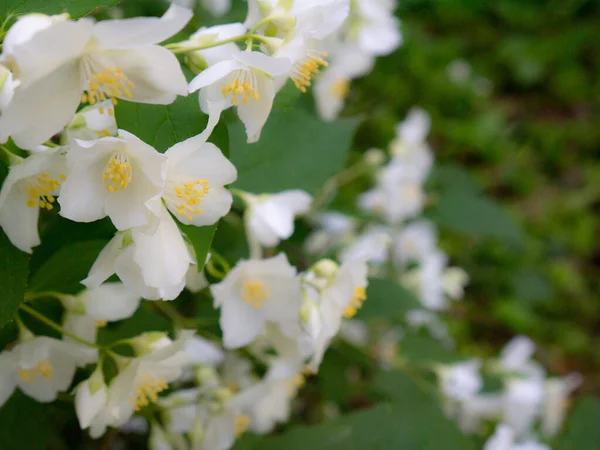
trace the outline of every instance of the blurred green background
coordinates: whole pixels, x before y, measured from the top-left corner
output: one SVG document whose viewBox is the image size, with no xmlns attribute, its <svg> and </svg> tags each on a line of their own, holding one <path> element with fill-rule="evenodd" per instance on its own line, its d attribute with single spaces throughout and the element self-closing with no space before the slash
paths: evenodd
<svg viewBox="0 0 600 450">
<path fill-rule="evenodd" d="M 404 45 L 393 55 L 379 60 L 374 73 L 354 85 L 347 114 L 366 114 L 357 141 L 358 149 L 385 144 L 393 137 L 394 126 L 414 104 L 424 107 L 432 116 L 431 141 L 438 165 L 430 180 L 433 185 L 432 205 L 449 189 L 472 181 L 507 208 L 517 226 L 511 233 L 491 232 L 478 237 L 467 234 L 482 218 L 472 214 L 468 202 L 455 202 L 454 218 L 448 228 L 440 223 L 442 246 L 450 255 L 454 264 L 463 267 L 472 278 L 464 299 L 452 313 L 452 328 L 462 348 L 493 353 L 514 333 L 526 333 L 540 345 L 538 356 L 556 375 L 577 369 L 587 377 L 583 390 L 600 389 L 598 339 L 600 304 L 598 300 L 600 247 L 597 241 L 600 198 L 600 119 L 599 113 L 600 83 L 600 2 L 589 0 L 516 1 L 512 0 L 400 0 L 397 15 L 402 21 Z"/>
</svg>

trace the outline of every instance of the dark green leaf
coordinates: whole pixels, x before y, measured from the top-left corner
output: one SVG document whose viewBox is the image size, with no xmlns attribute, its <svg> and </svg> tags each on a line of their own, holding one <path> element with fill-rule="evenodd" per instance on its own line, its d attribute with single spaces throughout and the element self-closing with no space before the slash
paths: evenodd
<svg viewBox="0 0 600 450">
<path fill-rule="evenodd" d="M 52 416 L 49 412 L 49 405 L 39 403 L 18 391 L 0 408 L 0 440 L 2 448 L 8 450 L 26 449 L 29 450 L 47 450 L 48 446 L 48 442 L 51 437 L 52 432 L 51 421 Z"/>
<path fill-rule="evenodd" d="M 218 225 L 216 224 L 212 226 L 200 227 L 189 225 L 185 225 L 177 222 L 181 230 L 188 238 L 192 244 L 195 252 L 197 263 L 198 271 L 202 271 L 208 253 L 215 233 Z"/>
<path fill-rule="evenodd" d="M 41 266 L 32 276 L 30 282 L 30 290 L 34 292 L 53 291 L 64 293 L 75 294 L 84 288 L 79 282 L 86 278 L 90 269 L 100 252 L 108 242 L 107 240 L 92 240 L 94 241 L 77 242 L 73 244 L 63 247 L 55 253 L 46 261 Z"/>
<path fill-rule="evenodd" d="M 389 280 L 383 279 L 370 279 L 367 291 L 367 299 L 357 314 L 357 319 L 363 319 L 382 318 L 395 319 L 402 318 L 407 311 L 420 307 L 419 301 L 415 294 L 398 284 Z"/>
<path fill-rule="evenodd" d="M 8 239 L 3 231 L 0 231 L 0 303 L 0 327 L 9 322 L 24 298 L 29 272 L 29 266 L 30 256 L 13 246 Z"/>
<path fill-rule="evenodd" d="M 18 14 L 20 15 L 30 13 L 59 14 L 67 12 L 74 18 L 80 17 L 88 14 L 93 10 L 100 7 L 110 7 L 118 5 L 118 0 L 60 0 L 56 1 L 44 0 L 0 0 L 0 20 L 4 20 L 8 14 Z"/>
<path fill-rule="evenodd" d="M 140 308 L 136 311 L 134 315 L 126 320 L 110 324 L 106 327 L 99 330 L 98 337 L 99 344 L 108 344 L 123 339 L 131 338 L 145 332 L 158 331 L 163 331 L 168 332 L 171 327 L 170 321 L 156 311 L 152 302 L 143 302 Z"/>
<path fill-rule="evenodd" d="M 238 121 L 229 126 L 230 146 L 230 159 L 237 168 L 239 176 L 234 188 L 256 193 L 274 193 L 291 189 L 301 189 L 313 194 L 332 176 L 340 172 L 344 167 L 355 129 L 358 123 L 356 119 L 345 119 L 330 123 L 325 123 L 300 109 L 274 110 L 262 133 L 260 141 L 254 144 L 248 144 L 243 125 Z"/>
<path fill-rule="evenodd" d="M 568 420 L 565 427 L 565 434 L 561 437 L 557 450 L 597 450 L 600 442 L 600 402 L 594 397 L 589 396 L 580 399 L 575 406 L 572 415 Z"/>
</svg>

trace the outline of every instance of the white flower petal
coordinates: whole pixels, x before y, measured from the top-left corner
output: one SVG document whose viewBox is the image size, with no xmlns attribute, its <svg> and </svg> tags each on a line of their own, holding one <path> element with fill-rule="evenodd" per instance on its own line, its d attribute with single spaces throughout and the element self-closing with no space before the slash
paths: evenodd
<svg viewBox="0 0 600 450">
<path fill-rule="evenodd" d="M 236 61 L 232 60 L 225 60 L 210 67 L 204 70 L 191 81 L 189 85 L 189 92 L 192 93 L 202 88 L 209 86 L 226 77 L 233 72 L 237 70 L 243 70 L 245 67 Z"/>
<path fill-rule="evenodd" d="M 122 233 L 117 233 L 103 249 L 94 263 L 91 268 L 87 278 L 80 282 L 89 289 L 96 288 L 98 287 L 115 272 L 115 263 L 122 250 L 124 234 Z"/>
<path fill-rule="evenodd" d="M 121 283 L 113 282 L 109 283 L 105 283 L 95 289 L 85 291 L 80 298 L 85 307 L 86 314 L 96 320 L 115 321 L 125 319 L 132 316 L 137 309 L 140 303 L 140 297 L 135 293 Z"/>
<path fill-rule="evenodd" d="M 285 75 L 290 71 L 292 64 L 290 60 L 286 58 L 276 58 L 266 55 L 261 52 L 253 51 L 255 52 L 240 52 L 232 55 L 233 59 L 245 65 L 259 70 L 267 74 L 272 77 L 275 77 Z"/>
</svg>

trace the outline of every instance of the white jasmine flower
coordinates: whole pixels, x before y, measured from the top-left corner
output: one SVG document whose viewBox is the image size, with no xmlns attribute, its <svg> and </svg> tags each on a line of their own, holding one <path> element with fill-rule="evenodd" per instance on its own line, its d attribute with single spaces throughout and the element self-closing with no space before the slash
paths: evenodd
<svg viewBox="0 0 600 450">
<path fill-rule="evenodd" d="M 175 34 L 184 27 L 192 15 L 192 11 L 173 5 L 162 18 L 140 18 L 94 22 L 85 18 L 74 21 L 63 20 L 48 24 L 46 18 L 43 26 L 29 32 L 27 37 L 9 38 L 8 46 L 4 46 L 2 58 L 18 76 L 21 83 L 12 100 L 0 119 L 0 139 L 3 143 L 10 135 L 20 148 L 32 149 L 58 132 L 71 120 L 81 100 L 93 104 L 111 98 L 116 102 L 117 98 L 138 102 L 156 104 L 168 104 L 173 102 L 177 95 L 186 95 L 186 81 L 176 57 L 168 50 L 156 44 Z"/>
<path fill-rule="evenodd" d="M 288 239 L 294 232 L 294 217 L 307 213 L 313 200 L 311 196 L 302 190 L 291 190 L 272 195 L 263 195 L 257 196 L 246 193 L 242 194 L 247 206 L 245 219 L 248 233 L 253 235 L 261 245 L 274 248 L 281 240 Z"/>
<path fill-rule="evenodd" d="M 230 11 L 231 7 L 231 0 L 200 0 L 200 2 L 204 8 L 208 10 L 211 14 L 217 17 L 222 17 Z"/>
<path fill-rule="evenodd" d="M 191 264 L 186 274 L 186 283 L 185 287 L 192 293 L 197 293 L 204 289 L 204 288 L 208 287 L 209 283 L 203 270 L 199 272 L 197 264 Z M 207 256 L 205 264 L 210 260 L 210 252 Z"/>
<path fill-rule="evenodd" d="M 352 218 L 343 214 L 335 212 L 326 212 L 317 214 L 311 217 L 311 221 L 318 229 L 308 236 L 305 242 L 305 247 L 308 252 L 312 254 L 319 254 L 341 245 L 346 241 L 352 241 L 357 225 L 356 221 Z"/>
<path fill-rule="evenodd" d="M 211 367 L 215 367 L 221 364 L 225 357 L 223 350 L 218 345 L 213 342 L 199 336 L 195 335 L 188 338 L 184 346 L 183 350 L 186 354 L 190 362 L 194 364 L 200 364 Z"/>
<path fill-rule="evenodd" d="M 436 228 L 434 224 L 426 220 L 418 220 L 409 224 L 402 228 L 400 232 L 393 237 L 393 249 L 394 261 L 403 269 L 409 262 L 421 262 L 430 254 L 437 250 L 438 237 Z"/>
<path fill-rule="evenodd" d="M 390 232 L 389 228 L 379 225 L 370 226 L 350 245 L 340 253 L 340 259 L 343 263 L 355 260 L 364 260 L 379 265 L 387 262 L 389 255 L 389 249 L 391 241 Z"/>
<path fill-rule="evenodd" d="M 157 224 L 153 223 L 144 228 L 133 229 L 127 232 L 117 233 L 102 251 L 92 267 L 88 276 L 82 283 L 89 288 L 97 287 L 115 272 L 124 284 L 135 293 L 149 300 L 171 300 L 177 297 L 184 287 L 186 274 L 190 265 L 194 260 L 178 227 L 164 206 L 159 202 L 153 202 L 153 209 L 156 215 Z"/>
<path fill-rule="evenodd" d="M 102 366 L 99 365 L 90 377 L 77 386 L 75 396 L 75 408 L 77 416 L 81 429 L 86 429 L 91 426 L 92 421 L 106 406 L 108 398 L 108 391 L 102 373 Z"/>
<path fill-rule="evenodd" d="M 12 165 L 0 192 L 0 226 L 4 231 L 13 245 L 25 252 L 31 253 L 33 247 L 41 244 L 37 228 L 40 208 L 48 210 L 54 209 L 55 197 L 59 193 L 68 173 L 66 159 L 61 148 L 54 148 L 41 153 L 32 155 L 16 165 Z"/>
<path fill-rule="evenodd" d="M 402 38 L 399 27 L 399 21 L 394 16 L 389 7 L 380 2 L 371 0 L 359 0 L 355 2 L 356 8 L 356 17 L 351 22 L 351 26 L 348 35 L 358 46 L 361 50 L 371 55 L 377 56 L 388 55 L 397 49 L 402 44 Z"/>
<path fill-rule="evenodd" d="M 462 402 L 459 417 L 459 425 L 462 431 L 467 434 L 475 433 L 480 425 L 481 421 L 497 420 L 501 418 L 503 406 L 503 394 L 478 394 L 467 398 Z"/>
<path fill-rule="evenodd" d="M 149 436 L 148 445 L 149 450 L 174 450 L 175 447 L 172 446 L 169 438 L 161 426 L 154 422 L 151 427 Z"/>
<path fill-rule="evenodd" d="M 84 108 L 78 112 L 66 127 L 61 137 L 61 142 L 67 144 L 74 139 L 86 141 L 92 141 L 103 137 L 112 136 L 117 136 L 118 129 L 114 113 L 107 113 L 107 111 L 112 111 L 114 107 L 109 99 L 104 101 Z"/>
<path fill-rule="evenodd" d="M 514 446 L 514 433 L 512 429 L 508 426 L 504 424 L 499 424 L 496 428 L 495 432 L 488 440 L 484 445 L 483 450 L 513 450 Z"/>
<path fill-rule="evenodd" d="M 29 396 L 40 402 L 51 402 L 56 399 L 58 393 L 66 391 L 70 385 L 77 366 L 84 365 L 88 362 L 86 355 L 81 353 L 78 347 L 66 342 L 45 336 L 40 336 L 19 343 L 12 350 L 0 353 L 0 405 L 9 398 L 16 387 Z"/>
<path fill-rule="evenodd" d="M 232 197 L 230 193 L 224 186 L 233 182 L 237 179 L 237 171 L 231 163 L 214 144 L 205 142 L 212 129 L 211 123 L 207 130 L 201 134 L 179 143 L 168 149 L 165 154 L 168 161 L 166 172 L 166 180 L 163 197 L 168 208 L 178 220 L 185 224 L 191 224 L 197 226 L 213 225 L 218 220 L 230 211 L 232 201 Z"/>
<path fill-rule="evenodd" d="M 469 276 L 462 268 L 456 267 L 448 267 L 443 271 L 442 280 L 443 288 L 446 295 L 452 299 L 459 299 L 463 297 L 465 287 L 469 280 Z"/>
<path fill-rule="evenodd" d="M 85 290 L 77 296 L 77 301 L 82 303 L 83 309 L 83 313 L 94 320 L 100 322 L 111 322 L 125 319 L 131 317 L 139 307 L 141 297 L 120 282 L 107 282 L 93 289 Z"/>
<path fill-rule="evenodd" d="M 263 260 L 250 260 L 240 262 L 230 271 L 222 282 L 211 286 L 215 307 L 221 308 L 220 323 L 223 334 L 223 343 L 226 348 L 237 348 L 247 345 L 261 332 L 267 321 L 279 324 L 298 318 L 300 309 L 301 300 L 300 283 L 296 275 L 296 269 L 290 265 L 284 253 L 275 257 Z"/>
<path fill-rule="evenodd" d="M 192 80 L 189 86 L 190 94 L 200 89 L 200 105 L 203 112 L 208 113 L 210 104 L 219 105 L 221 111 L 235 105 L 240 118 L 245 126 L 249 142 L 255 142 L 259 139 L 261 130 L 266 122 L 271 111 L 275 94 L 273 78 L 284 75 L 289 71 L 291 64 L 289 60 L 284 58 L 273 58 L 259 52 L 240 51 L 239 49 L 231 54 L 230 58 L 207 68 Z"/>
<path fill-rule="evenodd" d="M 15 79 L 12 73 L 9 69 L 4 66 L 0 64 L 0 114 L 7 107 L 12 99 L 15 90 L 20 83 L 19 81 Z"/>
<path fill-rule="evenodd" d="M 544 394 L 543 380 L 534 378 L 530 379 L 513 379 L 508 381 L 506 385 L 503 412 L 503 421 L 513 429 L 516 437 L 523 437 L 529 432 L 536 419 L 540 416 Z"/>
<path fill-rule="evenodd" d="M 352 45 L 345 45 L 328 52 L 328 67 L 317 79 L 315 83 L 314 93 L 317 109 L 320 117 L 327 121 L 332 121 L 336 119 L 340 113 L 350 92 L 350 88 L 351 80 L 362 76 L 371 71 L 374 65 L 374 58 L 366 53 L 362 52 Z"/>
<path fill-rule="evenodd" d="M 442 276 L 447 263 L 447 256 L 440 251 L 435 251 L 424 258 L 419 268 L 408 274 L 416 273 L 416 291 L 423 306 L 428 309 L 434 311 L 444 310 L 449 305 L 444 294 L 444 288 Z M 408 286 L 414 284 L 409 281 Z"/>
<path fill-rule="evenodd" d="M 396 126 L 396 136 L 399 142 L 407 146 L 409 151 L 405 155 L 402 151 L 406 149 L 394 149 L 393 154 L 399 158 L 413 156 L 417 156 L 418 152 L 422 152 L 425 150 L 422 146 L 426 145 L 426 140 L 431 128 L 431 118 L 425 109 L 415 107 L 410 110 L 405 119 Z M 409 152 L 413 148 L 416 154 Z"/>
<path fill-rule="evenodd" d="M 145 203 L 160 193 L 163 186 L 166 166 L 166 157 L 130 133 L 120 129 L 118 137 L 106 137 L 93 141 L 75 141 L 71 144 L 67 157 L 71 173 L 64 184 L 59 201 L 61 208 L 61 215 L 69 219 L 80 222 L 90 222 L 109 216 L 117 229 L 123 230 L 148 224 L 149 214 Z"/>
<path fill-rule="evenodd" d="M 536 378 L 545 378 L 545 372 L 542 366 L 538 363 L 531 359 L 535 350 L 535 344 L 531 339 L 525 336 L 517 336 L 507 343 L 501 351 L 498 363 L 500 371 Z"/>
<path fill-rule="evenodd" d="M 474 396 L 483 386 L 483 381 L 480 373 L 482 362 L 478 360 L 471 360 L 464 362 L 441 367 L 438 371 L 439 379 L 443 395 L 450 399 L 462 402 Z"/>
<path fill-rule="evenodd" d="M 583 380 L 581 374 L 575 373 L 561 378 L 555 378 L 549 379 L 545 382 L 544 391 L 544 397 L 541 422 L 541 428 L 542 432 L 546 437 L 551 438 L 555 436 L 561 429 L 567 411 L 568 399 L 572 392 L 579 387 Z"/>
</svg>

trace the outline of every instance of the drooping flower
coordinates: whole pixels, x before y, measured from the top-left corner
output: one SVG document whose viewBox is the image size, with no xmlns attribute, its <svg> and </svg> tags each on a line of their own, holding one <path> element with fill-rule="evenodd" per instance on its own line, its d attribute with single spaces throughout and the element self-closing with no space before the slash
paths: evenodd
<svg viewBox="0 0 600 450">
<path fill-rule="evenodd" d="M 161 192 L 163 186 L 167 161 L 166 157 L 130 133 L 120 129 L 118 137 L 106 137 L 93 141 L 74 141 L 70 144 L 67 160 L 72 174 L 64 183 L 59 200 L 61 207 L 61 215 L 69 219 L 80 222 L 90 222 L 109 216 L 117 229 L 122 230 L 147 225 L 150 218 L 146 203 Z"/>
<path fill-rule="evenodd" d="M 148 226 L 117 233 L 102 251 L 90 271 L 87 278 L 81 282 L 88 288 L 98 287 L 115 272 L 124 285 L 140 296 L 149 300 L 172 300 L 178 296 L 184 288 L 186 273 L 191 264 L 195 262 L 179 229 L 166 208 L 161 204 L 160 199 L 155 199 L 150 205 L 155 215 L 153 222 Z"/>
<path fill-rule="evenodd" d="M 65 145 L 69 144 L 73 139 L 88 141 L 92 141 L 103 137 L 114 136 L 118 136 L 118 129 L 115 117 L 112 111 L 114 107 L 110 99 L 105 101 L 86 107 L 78 112 L 66 127 L 61 136 L 61 142 Z"/>
<path fill-rule="evenodd" d="M 25 252 L 31 253 L 33 247 L 41 244 L 37 228 L 40 209 L 52 210 L 55 202 L 68 173 L 67 162 L 62 148 L 53 148 L 31 156 L 12 166 L 2 186 L 0 193 L 0 225 L 14 246 Z"/>
<path fill-rule="evenodd" d="M 295 217 L 308 212 L 313 198 L 304 191 L 296 190 L 291 190 L 272 195 L 255 195 L 244 193 L 243 197 L 247 205 L 246 218 L 247 232 L 253 235 L 261 245 L 269 247 L 275 246 L 283 239 L 288 239 L 293 234 Z"/>
<path fill-rule="evenodd" d="M 33 149 L 60 131 L 73 117 L 80 102 L 94 104 L 109 98 L 115 103 L 119 99 L 152 104 L 168 104 L 174 101 L 177 95 L 187 95 L 186 81 L 176 57 L 168 50 L 155 44 L 168 38 L 185 26 L 192 14 L 190 10 L 173 5 L 162 18 L 140 18 L 95 22 L 85 18 L 76 21 L 64 20 L 54 21 L 49 18 L 38 18 L 35 26 L 26 25 L 26 31 L 9 33 L 4 41 L 2 58 L 21 83 L 0 119 L 0 141 L 5 142 L 10 135 L 20 148 Z"/>
<path fill-rule="evenodd" d="M 194 78 L 189 85 L 190 94 L 200 90 L 200 105 L 203 112 L 208 113 L 210 108 L 210 104 L 217 105 L 221 111 L 235 105 L 240 118 L 245 126 L 249 142 L 255 142 L 260 138 L 260 133 L 270 114 L 275 96 L 274 78 L 287 74 L 291 66 L 291 62 L 284 58 L 274 58 L 259 52 L 242 51 L 238 49 L 231 54 L 230 58 L 215 64 L 209 67 Z"/>
<path fill-rule="evenodd" d="M 222 282 L 211 286 L 215 307 L 221 308 L 220 323 L 223 334 L 223 343 L 226 348 L 238 348 L 249 344 L 263 329 L 267 321 L 279 324 L 298 319 L 300 310 L 301 300 L 300 282 L 296 275 L 296 269 L 290 265 L 284 253 L 275 257 L 262 260 L 249 260 L 240 262 L 228 274 Z"/>
</svg>

